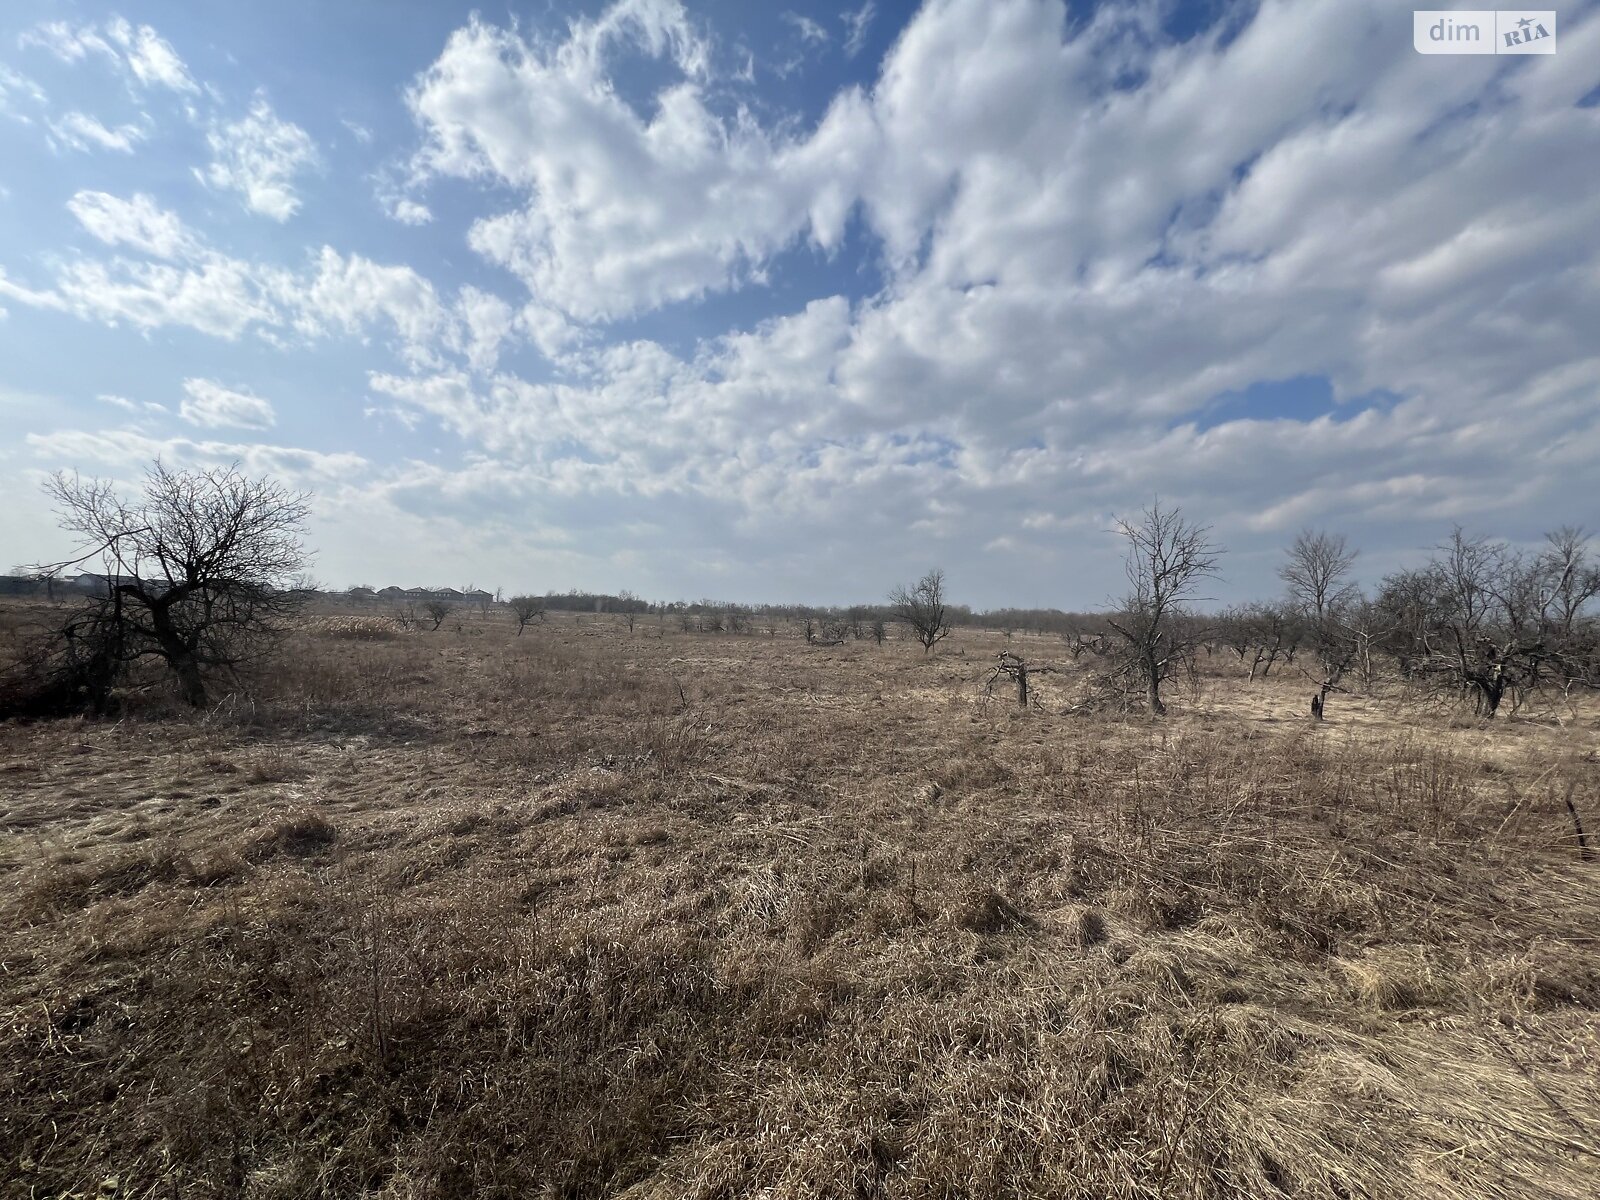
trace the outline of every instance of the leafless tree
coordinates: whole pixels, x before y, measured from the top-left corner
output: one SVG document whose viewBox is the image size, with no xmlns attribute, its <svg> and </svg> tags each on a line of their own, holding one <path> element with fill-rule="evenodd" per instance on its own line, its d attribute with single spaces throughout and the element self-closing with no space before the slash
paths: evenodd
<svg viewBox="0 0 1600 1200">
<path fill-rule="evenodd" d="M 535 621 L 543 621 L 545 614 L 544 602 L 541 598 L 529 595 L 514 596 L 507 602 L 517 625 L 517 636 L 521 636 L 526 626 Z"/>
<path fill-rule="evenodd" d="M 1355 601 L 1357 589 L 1350 575 L 1359 551 L 1349 549 L 1345 535 L 1305 529 L 1298 535 L 1288 551 L 1285 563 L 1280 567 L 1279 576 L 1286 584 L 1291 604 L 1305 612 L 1313 622 L 1320 624 Z"/>
<path fill-rule="evenodd" d="M 1600 569 L 1590 560 L 1586 533 L 1566 527 L 1547 536 L 1544 550 L 1526 555 L 1483 537 L 1470 537 L 1457 527 L 1427 567 L 1387 578 L 1377 603 L 1393 620 L 1386 642 L 1413 684 L 1441 686 L 1472 698 L 1478 715 L 1492 718 L 1509 695 L 1514 712 L 1532 692 L 1549 683 L 1566 697 L 1574 687 L 1600 688 L 1600 631 L 1588 610 L 1600 593 Z"/>
<path fill-rule="evenodd" d="M 432 621 L 431 630 L 436 631 L 440 628 L 444 620 L 454 611 L 455 605 L 449 601 L 438 599 L 425 601 L 423 610 L 428 619 Z"/>
<path fill-rule="evenodd" d="M 1318 687 L 1312 706 L 1313 716 L 1322 720 L 1330 693 L 1343 690 L 1342 679 L 1353 668 L 1358 669 L 1364 685 L 1370 687 L 1373 669 L 1372 649 L 1380 628 L 1380 614 L 1366 603 L 1351 575 L 1359 551 L 1349 548 L 1345 535 L 1307 529 L 1302 531 L 1288 549 L 1278 575 L 1286 584 L 1288 610 L 1302 622 L 1317 662 L 1316 671 L 1304 671 Z"/>
<path fill-rule="evenodd" d="M 166 664 L 187 704 L 207 704 L 207 677 L 219 671 L 235 672 L 267 653 L 284 621 L 309 596 L 309 586 L 301 577 L 309 559 L 301 541 L 310 498 L 269 479 L 251 479 L 234 467 L 183 471 L 171 471 L 158 460 L 146 473 L 141 500 L 125 500 L 112 482 L 57 474 L 47 485 L 64 529 L 81 539 L 73 557 L 46 568 L 53 574 L 74 565 L 97 561 L 107 579 L 105 594 L 90 598 L 91 611 L 73 618 L 80 632 L 91 627 L 111 646 L 118 674 L 141 659 L 152 658 Z"/>
<path fill-rule="evenodd" d="M 833 614 L 823 620 L 821 630 L 823 639 L 831 644 L 841 644 L 851 635 L 853 626 L 849 618 Z"/>
<path fill-rule="evenodd" d="M 1022 657 L 1009 651 L 1002 651 L 997 655 L 996 664 L 986 682 L 984 693 L 986 699 L 992 696 L 995 684 L 1002 678 L 1007 678 L 1015 684 L 1018 706 L 1026 710 L 1033 701 L 1030 686 L 1030 667 Z"/>
<path fill-rule="evenodd" d="M 1299 629 L 1302 623 L 1297 613 L 1283 605 L 1258 603 L 1232 609 L 1222 615 L 1221 623 L 1226 642 L 1236 653 L 1242 662 L 1248 661 L 1250 665 L 1249 679 L 1268 676 L 1281 657 L 1288 657 L 1299 636 Z"/>
<path fill-rule="evenodd" d="M 1163 509 L 1158 500 L 1137 519 L 1119 518 L 1113 530 L 1126 541 L 1125 570 L 1130 588 L 1120 602 L 1118 614 L 1107 621 L 1122 640 L 1123 672 L 1139 682 L 1145 690 L 1150 713 L 1158 715 L 1166 712 L 1161 686 L 1191 661 L 1198 640 L 1193 623 L 1185 620 L 1185 605 L 1198 597 L 1195 591 L 1203 579 L 1215 576 L 1222 549 L 1209 541 L 1210 528 L 1186 520 L 1178 507 Z"/>
<path fill-rule="evenodd" d="M 1066 640 L 1066 648 L 1075 662 L 1087 651 L 1095 658 L 1102 658 L 1108 653 L 1111 647 L 1110 635 L 1103 632 L 1086 633 L 1081 631 L 1074 631 Z"/>
<path fill-rule="evenodd" d="M 895 616 L 910 628 L 926 654 L 950 633 L 945 595 L 945 576 L 940 568 L 932 568 L 910 588 L 903 585 L 893 588 L 888 597 L 895 610 Z"/>
</svg>

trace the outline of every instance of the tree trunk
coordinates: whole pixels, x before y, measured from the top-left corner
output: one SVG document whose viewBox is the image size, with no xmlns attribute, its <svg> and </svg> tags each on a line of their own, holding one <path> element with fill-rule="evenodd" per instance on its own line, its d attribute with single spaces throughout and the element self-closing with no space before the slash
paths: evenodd
<svg viewBox="0 0 1600 1200">
<path fill-rule="evenodd" d="M 1502 681 L 1496 679 L 1483 681 L 1478 684 L 1479 698 L 1479 712 L 1487 719 L 1493 719 L 1503 697 L 1505 685 Z"/>
<path fill-rule="evenodd" d="M 1166 706 L 1160 696 L 1160 679 L 1156 673 L 1151 672 L 1148 679 L 1149 695 L 1149 704 L 1150 712 L 1154 715 L 1164 715 L 1167 711 Z"/>
<path fill-rule="evenodd" d="M 149 612 L 153 630 L 161 655 L 176 678 L 181 696 L 187 704 L 196 708 L 207 706 L 207 695 L 199 664 L 192 650 L 174 626 L 168 608 L 181 595 L 174 589 L 155 602 L 143 597 Z"/>
<path fill-rule="evenodd" d="M 188 705 L 198 708 L 205 707 L 208 701 L 205 685 L 198 663 L 186 653 L 180 653 L 169 658 L 169 664 L 177 679 L 181 696 Z"/>
</svg>

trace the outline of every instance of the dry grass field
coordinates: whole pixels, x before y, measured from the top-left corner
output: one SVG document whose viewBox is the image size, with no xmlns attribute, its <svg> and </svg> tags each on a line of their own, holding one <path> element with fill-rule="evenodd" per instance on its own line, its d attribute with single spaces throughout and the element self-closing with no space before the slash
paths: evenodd
<svg viewBox="0 0 1600 1200">
<path fill-rule="evenodd" d="M 928 658 L 907 641 L 810 647 L 798 636 L 691 634 L 652 618 L 560 617 L 517 636 L 493 613 L 417 634 L 340 616 L 311 616 L 264 688 L 197 715 L 142 699 L 117 720 L 0 725 L 0 1193 L 7 1197 L 1045 1197 L 1572 1198 L 1600 1196 L 1600 865 L 1580 854 L 1566 798 L 1600 834 L 1600 712 L 1484 724 L 1383 696 L 1336 696 L 1322 726 L 1304 716 L 1309 687 L 1292 676 L 1251 683 L 1221 654 L 1164 720 L 1063 714 L 1072 672 L 1041 677 L 1043 707 L 1025 713 L 981 686 L 1000 648 L 1070 664 L 1058 641 L 960 631 Z"/>
</svg>

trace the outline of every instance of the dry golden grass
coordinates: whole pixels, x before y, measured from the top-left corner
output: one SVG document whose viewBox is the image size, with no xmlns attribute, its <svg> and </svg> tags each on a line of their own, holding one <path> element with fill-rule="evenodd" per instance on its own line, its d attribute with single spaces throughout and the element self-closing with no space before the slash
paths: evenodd
<svg viewBox="0 0 1600 1200">
<path fill-rule="evenodd" d="M 999 635 L 959 635 L 929 659 L 907 643 L 809 648 L 795 637 L 688 635 L 661 623 L 561 618 L 514 639 L 509 622 L 472 615 L 454 629 L 374 640 L 311 621 L 268 686 L 194 717 L 142 698 L 121 721 L 0 726 L 0 1171 L 5 1196 L 502 1197 L 1594 1197 L 1600 1177 L 1600 887 L 1575 846 L 1565 792 L 1600 826 L 1596 715 L 1481 726 L 1367 697 L 1337 697 L 1324 727 L 1302 720 L 1306 688 L 1279 678 L 1247 685 L 1222 657 L 1165 722 L 1056 715 L 1074 677 L 1041 676 L 1046 709 L 1024 713 L 979 696 Z M 1044 638 L 1009 642 L 1034 659 L 1059 655 Z"/>
<path fill-rule="evenodd" d="M 401 635 L 405 627 L 399 619 L 388 615 L 363 613 L 352 615 L 330 615 L 308 620 L 305 624 L 307 633 L 354 640 L 390 640 Z"/>
</svg>

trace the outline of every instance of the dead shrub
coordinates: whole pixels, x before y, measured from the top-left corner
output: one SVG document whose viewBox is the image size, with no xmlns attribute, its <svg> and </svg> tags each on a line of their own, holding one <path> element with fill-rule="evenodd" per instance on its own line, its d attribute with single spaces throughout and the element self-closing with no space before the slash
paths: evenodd
<svg viewBox="0 0 1600 1200">
<path fill-rule="evenodd" d="M 242 857 L 250 863 L 261 864 L 278 857 L 303 858 L 318 855 L 329 849 L 337 840 L 337 829 L 319 813 L 306 809 L 302 809 L 285 815 L 249 841 L 243 848 Z"/>
</svg>

